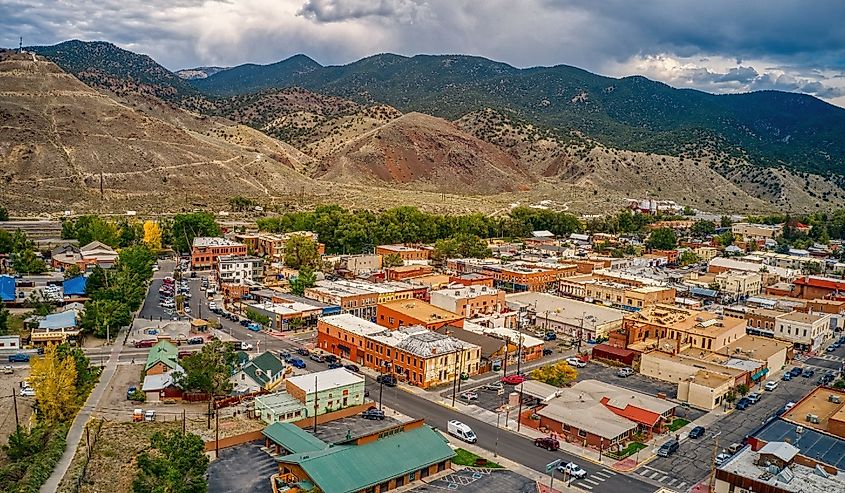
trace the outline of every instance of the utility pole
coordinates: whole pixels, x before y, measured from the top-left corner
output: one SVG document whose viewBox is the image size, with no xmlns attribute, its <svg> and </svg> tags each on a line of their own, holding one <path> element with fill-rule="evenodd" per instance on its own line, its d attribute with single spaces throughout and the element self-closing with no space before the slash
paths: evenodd
<svg viewBox="0 0 845 493">
<path fill-rule="evenodd" d="M 215 458 L 219 458 L 219 408 L 215 412 Z"/>
<path fill-rule="evenodd" d="M 458 355 L 456 349 L 455 356 L 455 365 L 453 379 L 452 407 L 456 406 L 455 405 L 457 380 L 459 377 L 457 373 L 458 371 Z"/>
<path fill-rule="evenodd" d="M 519 399 L 519 403 L 517 419 L 517 432 L 519 432 L 521 427 L 521 416 L 523 404 L 523 394 L 524 380 L 520 385 Z"/>
<path fill-rule="evenodd" d="M 315 433 L 317 432 L 317 428 L 318 398 L 318 376 L 315 372 L 315 379 L 314 402 L 314 415 L 313 432 Z M 381 405 L 381 397 L 380 399 L 380 407 Z"/>
<path fill-rule="evenodd" d="M 12 393 L 13 403 L 15 414 L 16 431 L 19 427 L 19 418 L 17 405 L 15 389 L 13 387 L 12 389 Z"/>
<path fill-rule="evenodd" d="M 709 486 L 708 491 L 713 491 L 714 486 L 715 472 L 716 469 L 715 462 L 719 445 L 719 439 L 718 434 L 715 438 L 714 448 L 711 460 L 712 467 L 710 476 L 709 481 Z"/>
<path fill-rule="evenodd" d="M 494 457 L 497 457 L 497 453 L 499 438 L 500 421 L 501 413 L 502 412 L 498 411 L 497 412 L 496 433 L 494 451 Z"/>
</svg>

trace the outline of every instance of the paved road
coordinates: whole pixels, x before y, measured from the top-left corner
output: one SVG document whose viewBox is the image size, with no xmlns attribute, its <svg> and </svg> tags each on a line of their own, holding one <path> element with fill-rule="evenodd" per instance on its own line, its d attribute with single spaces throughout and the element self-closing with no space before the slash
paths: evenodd
<svg viewBox="0 0 845 493">
<path fill-rule="evenodd" d="M 503 429 L 498 432 L 499 440 L 496 446 L 497 427 L 493 424 L 480 421 L 451 409 L 399 389 L 384 387 L 383 392 L 384 405 L 412 417 L 425 419 L 427 423 L 439 429 L 446 430 L 449 419 L 457 419 L 469 425 L 479 437 L 478 445 L 490 451 L 497 450 L 500 455 L 538 471 L 545 473 L 545 465 L 553 460 L 562 459 L 566 462 L 574 461 L 588 472 L 588 477 L 573 482 L 583 489 L 598 492 L 650 493 L 658 489 L 656 484 L 632 475 L 617 473 L 573 455 L 557 452 L 550 452 L 534 446 L 532 441 Z M 237 339 L 250 342 L 263 350 L 277 351 L 282 350 L 290 351 L 313 341 L 313 333 L 294 335 L 281 340 L 265 334 L 257 334 L 227 319 L 219 319 L 224 331 L 229 331 Z M 200 312 L 213 319 L 219 318 L 208 311 L 207 299 L 199 293 L 199 277 L 191 281 L 192 296 L 191 305 L 194 314 L 198 316 Z M 371 398 L 378 400 L 379 385 L 372 379 L 366 376 Z M 309 371 L 327 370 L 327 365 L 306 360 Z"/>
<path fill-rule="evenodd" d="M 788 382 L 781 381 L 777 389 L 771 392 L 760 391 L 764 395 L 759 402 L 743 411 L 734 411 L 712 425 L 703 438 L 694 440 L 682 439 L 679 451 L 668 458 L 657 458 L 646 465 L 641 467 L 636 471 L 641 475 L 660 482 L 677 491 L 686 491 L 697 483 L 706 480 L 712 469 L 714 451 L 718 442 L 718 453 L 726 449 L 733 443 L 741 443 L 744 437 L 760 426 L 781 407 L 789 401 L 796 402 L 816 385 L 816 378 L 798 377 Z"/>
</svg>

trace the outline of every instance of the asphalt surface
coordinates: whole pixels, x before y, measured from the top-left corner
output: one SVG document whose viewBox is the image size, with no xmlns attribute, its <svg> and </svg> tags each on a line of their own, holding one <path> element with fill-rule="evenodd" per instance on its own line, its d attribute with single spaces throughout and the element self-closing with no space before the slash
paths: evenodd
<svg viewBox="0 0 845 493">
<path fill-rule="evenodd" d="M 551 452 L 534 446 L 533 441 L 502 428 L 497 431 L 495 424 L 486 423 L 395 387 L 383 387 L 383 405 L 414 418 L 423 418 L 430 426 L 446 431 L 448 420 L 457 419 L 469 425 L 479 437 L 477 445 L 508 459 L 545 474 L 545 465 L 559 458 L 566 462 L 575 462 L 589 473 L 585 478 L 573 480 L 573 484 L 590 491 L 614 493 L 623 491 L 627 493 L 649 493 L 658 490 L 657 484 L 633 474 L 629 475 L 615 472 L 576 456 L 561 452 Z M 207 297 L 200 292 L 202 274 L 198 273 L 197 277 L 188 279 L 192 295 L 190 302 L 193 316 L 220 321 L 223 330 L 239 340 L 252 343 L 258 351 L 292 351 L 300 347 L 313 347 L 314 332 L 294 334 L 282 339 L 250 331 L 238 323 L 210 313 Z M 154 280 L 144 306 L 158 306 L 158 289 Z M 379 385 L 372 379 L 366 376 L 367 386 L 371 398 L 377 401 L 379 397 Z M 326 364 L 305 359 L 308 371 L 319 371 L 328 369 Z M 127 353 L 121 358 L 136 356 L 146 358 L 144 350 L 136 354 L 127 348 Z M 158 275 L 159 280 L 169 274 L 163 266 Z"/>
<path fill-rule="evenodd" d="M 442 477 L 411 489 L 412 493 L 452 491 L 467 493 L 537 493 L 536 481 L 524 477 L 512 471 L 478 468 L 467 468 L 446 475 Z"/>
<path fill-rule="evenodd" d="M 278 471 L 275 461 L 266 453 L 259 449 L 264 444 L 258 441 L 220 450 L 218 458 L 210 463 L 208 469 L 208 491 L 212 493 L 273 493 L 269 477 Z"/>
<path fill-rule="evenodd" d="M 797 377 L 790 381 L 779 381 L 778 387 L 772 392 L 762 391 L 758 385 L 750 391 L 759 391 L 763 395 L 759 402 L 742 411 L 735 410 L 710 426 L 704 437 L 692 441 L 682 436 L 679 451 L 667 458 L 659 457 L 638 469 L 637 473 L 644 477 L 660 482 L 668 487 L 681 492 L 686 491 L 698 483 L 706 480 L 712 469 L 714 453 L 721 453 L 733 443 L 741 443 L 744 437 L 758 428 L 781 407 L 790 401 L 796 402 L 816 386 L 816 377 L 810 378 Z M 780 379 L 780 373 L 775 376 Z"/>
</svg>

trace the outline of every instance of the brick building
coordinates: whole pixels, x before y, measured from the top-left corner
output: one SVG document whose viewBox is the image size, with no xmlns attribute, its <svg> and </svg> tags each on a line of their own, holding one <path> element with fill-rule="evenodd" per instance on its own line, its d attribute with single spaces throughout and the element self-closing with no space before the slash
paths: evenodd
<svg viewBox="0 0 845 493">
<path fill-rule="evenodd" d="M 432 330 L 448 325 L 462 328 L 465 316 L 438 307 L 420 300 L 396 300 L 391 302 L 381 303 L 376 308 L 376 323 L 381 326 L 393 329 L 405 326 L 423 326 Z"/>
<path fill-rule="evenodd" d="M 192 269 L 196 270 L 211 269 L 217 266 L 219 257 L 224 256 L 245 256 L 248 252 L 247 245 L 219 237 L 196 237 L 192 243 L 191 262 Z"/>
</svg>

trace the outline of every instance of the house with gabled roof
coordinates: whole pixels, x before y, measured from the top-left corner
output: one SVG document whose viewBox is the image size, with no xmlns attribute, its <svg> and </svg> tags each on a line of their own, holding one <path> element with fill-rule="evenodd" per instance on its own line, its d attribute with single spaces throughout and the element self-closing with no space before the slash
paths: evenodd
<svg viewBox="0 0 845 493">
<path fill-rule="evenodd" d="M 112 268 L 117 261 L 119 255 L 113 248 L 98 241 L 92 241 L 79 249 L 82 258 L 82 262 L 86 268 L 96 266 L 104 268 Z"/>
<path fill-rule="evenodd" d="M 240 394 L 245 393 L 256 392 L 262 390 L 271 391 L 282 382 L 285 374 L 285 365 L 277 356 L 267 351 L 242 364 L 237 372 L 231 377 L 231 381 L 234 387 L 234 392 Z"/>
<path fill-rule="evenodd" d="M 176 345 L 163 339 L 150 349 L 145 366 L 145 375 L 153 375 L 167 373 L 175 371 L 183 371 L 178 362 L 178 350 Z"/>
</svg>

